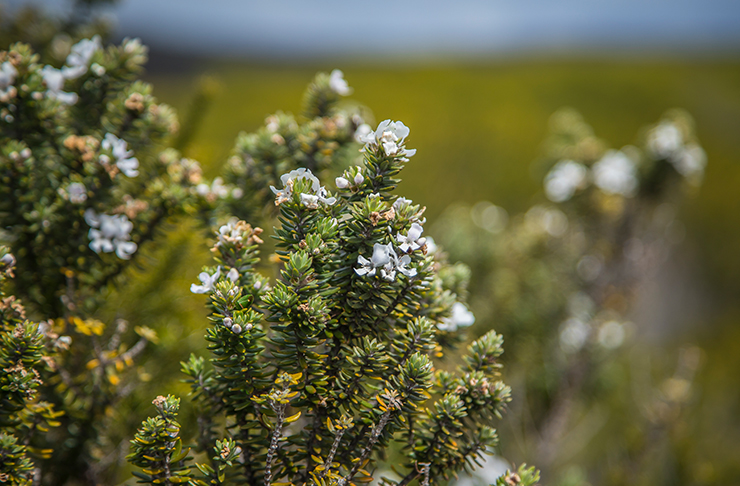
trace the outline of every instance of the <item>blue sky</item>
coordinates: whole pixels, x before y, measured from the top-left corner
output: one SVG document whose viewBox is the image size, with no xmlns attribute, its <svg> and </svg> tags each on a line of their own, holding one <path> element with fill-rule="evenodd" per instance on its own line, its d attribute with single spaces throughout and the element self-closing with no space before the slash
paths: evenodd
<svg viewBox="0 0 740 486">
<path fill-rule="evenodd" d="M 388 1 L 306 0 L 121 0 L 112 11 L 118 22 L 119 35 L 140 36 L 146 44 L 168 50 L 208 54 L 281 56 L 292 57 L 361 56 L 381 57 L 486 55 L 523 52 L 592 51 L 614 50 L 634 53 L 658 51 L 690 52 L 740 48 L 740 0 L 547 0 L 424 0 Z M 46 0 L 46 4 L 61 5 L 61 1 Z M 11 4 L 25 3 L 20 0 L 9 0 Z"/>
</svg>

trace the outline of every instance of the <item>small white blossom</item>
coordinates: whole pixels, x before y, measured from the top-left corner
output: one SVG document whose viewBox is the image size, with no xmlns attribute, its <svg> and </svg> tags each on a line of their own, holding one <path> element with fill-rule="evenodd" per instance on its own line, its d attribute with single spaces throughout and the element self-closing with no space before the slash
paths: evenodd
<svg viewBox="0 0 740 486">
<path fill-rule="evenodd" d="M 581 164 L 571 160 L 565 160 L 557 163 L 546 176 L 544 181 L 546 194 L 549 199 L 554 202 L 561 202 L 566 201 L 572 197 L 578 189 L 583 188 L 587 182 L 587 168 Z"/>
<path fill-rule="evenodd" d="M 601 346 L 607 349 L 615 349 L 619 347 L 623 344 L 625 337 L 625 326 L 619 322 L 611 320 L 602 325 L 598 332 L 597 339 Z"/>
<path fill-rule="evenodd" d="M 582 348 L 588 339 L 590 332 L 590 327 L 580 319 L 573 317 L 568 319 L 562 324 L 560 334 L 560 345 L 563 350 L 568 353 L 572 353 L 576 352 Z"/>
<path fill-rule="evenodd" d="M 369 143 L 370 141 L 374 141 L 374 132 L 371 126 L 365 123 L 359 125 L 355 132 L 354 137 L 357 142 L 362 143 Z M 368 138 L 372 133 L 373 135 L 369 140 Z"/>
<path fill-rule="evenodd" d="M 707 160 L 705 151 L 699 146 L 695 144 L 688 144 L 672 156 L 670 160 L 678 172 L 685 177 L 690 178 L 701 178 L 706 165 Z"/>
<path fill-rule="evenodd" d="M 18 73 L 15 67 L 11 63 L 6 61 L 0 64 L 0 98 L 10 97 L 14 97 L 16 92 L 15 88 L 13 84 Z"/>
<path fill-rule="evenodd" d="M 394 122 L 388 119 L 381 122 L 375 132 L 367 132 L 363 130 L 362 136 L 356 136 L 360 142 L 364 143 L 372 147 L 382 146 L 383 149 L 387 156 L 393 156 L 400 155 L 407 158 L 416 154 L 416 149 L 405 149 L 404 142 L 410 131 L 401 121 Z M 360 130 L 358 127 L 358 134 Z"/>
<path fill-rule="evenodd" d="M 87 190 L 83 183 L 75 182 L 69 185 L 67 189 L 67 194 L 70 201 L 75 204 L 79 204 L 85 202 L 87 199 Z"/>
<path fill-rule="evenodd" d="M 609 150 L 600 160 L 593 165 L 592 170 L 595 185 L 605 192 L 611 194 L 618 194 L 626 197 L 630 197 L 634 195 L 638 186 L 637 171 L 634 163 L 623 151 Z"/>
<path fill-rule="evenodd" d="M 236 268 L 231 268 L 227 274 L 226 276 L 232 283 L 236 283 L 239 278 L 239 273 Z"/>
<path fill-rule="evenodd" d="M 91 60 L 94 54 L 102 48 L 100 37 L 97 35 L 90 39 L 84 39 L 72 46 L 71 51 L 66 60 L 66 64 L 62 69 L 62 73 L 66 79 L 75 79 L 87 72 Z"/>
<path fill-rule="evenodd" d="M 662 122 L 652 130 L 648 136 L 647 146 L 655 157 L 660 158 L 668 158 L 683 146 L 683 137 L 679 128 L 673 122 Z"/>
<path fill-rule="evenodd" d="M 364 176 L 360 173 L 358 172 L 355 176 L 353 180 L 356 186 L 364 182 Z"/>
<path fill-rule="evenodd" d="M 331 89 L 335 92 L 343 96 L 349 95 L 353 91 L 349 87 L 347 82 L 344 78 L 343 71 L 336 69 L 331 72 L 329 84 Z"/>
<path fill-rule="evenodd" d="M 87 209 L 84 216 L 86 221 L 91 228 L 88 233 L 88 237 L 91 241 L 89 247 L 97 253 L 104 252 L 108 253 L 114 251 L 119 258 L 128 260 L 137 248 L 137 244 L 130 240 L 130 233 L 133 228 L 133 223 L 124 215 L 116 215 L 112 216 L 105 214 L 97 214 L 93 209 Z"/>
<path fill-rule="evenodd" d="M 405 236 L 399 233 L 396 235 L 396 239 L 399 244 L 399 249 L 404 253 L 408 252 L 409 250 L 414 251 L 422 247 L 426 243 L 426 238 L 421 237 L 424 228 L 418 223 L 412 223 L 407 235 Z"/>
<path fill-rule="evenodd" d="M 407 199 L 403 197 L 400 197 L 395 200 L 393 204 L 393 208 L 397 211 L 401 208 L 412 204 L 413 200 Z"/>
<path fill-rule="evenodd" d="M 463 304 L 457 301 L 452 307 L 450 318 L 443 318 L 437 326 L 441 331 L 453 332 L 462 327 L 470 327 L 475 321 L 475 317 L 471 311 Z"/>
<path fill-rule="evenodd" d="M 336 187 L 340 189 L 343 189 L 348 187 L 349 186 L 349 182 L 346 178 L 342 177 L 337 177 L 335 180 Z"/>
<path fill-rule="evenodd" d="M 337 202 L 335 197 L 327 197 L 328 193 L 324 186 L 320 186 L 319 180 L 314 176 L 310 170 L 304 168 L 300 168 L 281 175 L 281 181 L 283 184 L 283 189 L 279 190 L 272 186 L 270 188 L 276 196 L 275 204 L 278 205 L 289 200 L 292 197 L 295 180 L 302 178 L 308 180 L 311 184 L 310 190 L 313 194 L 305 193 L 301 193 L 301 203 L 311 209 L 317 208 L 319 202 L 328 205 L 332 205 Z"/>
<path fill-rule="evenodd" d="M 412 269 L 406 268 L 411 262 L 411 257 L 408 255 L 403 255 L 402 257 L 398 258 L 396 264 L 396 268 L 399 272 L 408 277 L 412 277 L 417 274 L 417 270 L 412 268 Z"/>
<path fill-rule="evenodd" d="M 212 276 L 206 272 L 201 272 L 198 276 L 198 278 L 203 285 L 192 284 L 190 289 L 192 293 L 201 294 L 207 293 L 213 291 L 215 287 L 215 285 L 219 278 L 221 269 L 219 265 L 216 271 Z"/>
<path fill-rule="evenodd" d="M 47 87 L 47 96 L 52 99 L 56 99 L 65 104 L 75 104 L 78 98 L 77 93 L 71 93 L 62 91 L 66 79 L 61 71 L 52 67 L 47 65 L 40 71 L 43 79 Z"/>
<path fill-rule="evenodd" d="M 215 177 L 210 186 L 206 183 L 201 183 L 196 186 L 195 190 L 198 195 L 208 198 L 220 198 L 222 199 L 228 196 L 231 192 L 228 186 L 224 185 L 222 177 Z"/>
<path fill-rule="evenodd" d="M 139 163 L 138 158 L 132 157 L 133 151 L 127 149 L 127 142 L 117 137 L 113 134 L 107 133 L 102 141 L 101 146 L 103 150 L 111 151 L 114 158 L 116 166 L 128 177 L 136 177 L 139 173 L 138 171 Z M 104 154 L 99 157 L 102 163 L 110 163 L 110 158 Z"/>
</svg>

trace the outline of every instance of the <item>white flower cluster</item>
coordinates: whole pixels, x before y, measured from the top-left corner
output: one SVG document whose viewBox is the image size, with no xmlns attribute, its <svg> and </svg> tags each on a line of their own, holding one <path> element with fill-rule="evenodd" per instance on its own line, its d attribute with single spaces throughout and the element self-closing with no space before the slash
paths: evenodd
<svg viewBox="0 0 740 486">
<path fill-rule="evenodd" d="M 631 197 L 635 195 L 638 187 L 637 168 L 633 160 L 627 156 L 624 152 L 615 150 L 608 150 L 601 159 L 592 166 L 592 174 L 595 185 L 608 194 L 618 194 L 627 197 Z"/>
<path fill-rule="evenodd" d="M 13 98 L 17 91 L 13 84 L 18 73 L 12 63 L 7 61 L 0 64 L 0 101 L 6 102 L 8 98 Z"/>
<path fill-rule="evenodd" d="M 405 149 L 404 143 L 411 130 L 400 121 L 393 122 L 389 119 L 381 122 L 374 132 L 369 125 L 365 124 L 359 126 L 354 136 L 358 142 L 363 143 L 370 147 L 376 147 L 381 146 L 387 156 L 400 156 L 407 160 L 416 153 L 416 149 Z"/>
<path fill-rule="evenodd" d="M 89 247 L 97 253 L 104 252 L 108 253 L 114 251 L 119 258 L 128 260 L 137 249 L 137 244 L 130 240 L 130 233 L 133 228 L 133 223 L 124 215 L 116 215 L 112 216 L 105 214 L 98 214 L 92 209 L 86 209 L 84 216 L 86 221 L 91 228 L 88 234 L 90 241 Z"/>
<path fill-rule="evenodd" d="M 110 151 L 115 160 L 115 164 L 122 173 L 129 177 L 135 177 L 139 174 L 138 170 L 139 162 L 137 158 L 133 157 L 133 151 L 127 149 L 127 142 L 108 132 L 101 143 L 102 150 Z M 106 165 L 110 164 L 111 158 L 107 154 L 102 154 L 99 159 L 102 164 Z"/>
<path fill-rule="evenodd" d="M 583 164 L 572 160 L 564 160 L 557 163 L 545 177 L 544 182 L 546 195 L 553 202 L 563 202 L 571 199 L 576 192 L 586 188 L 591 181 L 600 189 L 607 194 L 616 194 L 626 197 L 634 196 L 638 187 L 637 168 L 635 163 L 624 151 L 609 150 L 594 164 L 590 170 Z"/>
<path fill-rule="evenodd" d="M 226 198 L 230 194 L 235 198 L 239 198 L 243 195 L 243 191 L 238 188 L 230 188 L 230 186 L 225 185 L 222 177 L 215 177 L 210 186 L 206 183 L 201 183 L 196 186 L 195 191 L 197 194 L 210 200 L 221 199 Z"/>
<path fill-rule="evenodd" d="M 281 176 L 281 181 L 283 185 L 283 189 L 279 190 L 272 186 L 269 187 L 276 196 L 275 205 L 279 205 L 284 202 L 288 201 L 292 197 L 295 181 L 299 179 L 305 179 L 311 182 L 311 193 L 300 193 L 301 204 L 310 209 L 316 209 L 320 203 L 328 205 L 332 205 L 336 203 L 336 198 L 332 197 L 327 197 L 328 193 L 325 187 L 321 186 L 317 177 L 315 177 L 309 169 L 299 168 Z"/>
<path fill-rule="evenodd" d="M 87 200 L 87 189 L 85 185 L 79 182 L 72 182 L 65 188 L 67 189 L 61 188 L 58 191 L 61 196 L 74 204 L 81 204 Z"/>
<path fill-rule="evenodd" d="M 681 175 L 688 178 L 697 179 L 702 177 L 706 164 L 706 154 L 701 147 L 693 143 L 685 143 L 683 134 L 676 124 L 665 121 L 657 125 L 648 135 L 647 144 L 652 156 L 658 159 L 667 159 Z"/>
<path fill-rule="evenodd" d="M 439 330 L 450 332 L 453 332 L 457 330 L 461 327 L 470 327 L 475 321 L 475 317 L 471 311 L 463 304 L 457 301 L 452 307 L 451 316 L 443 319 L 441 321 L 437 326 Z"/>
<path fill-rule="evenodd" d="M 197 276 L 202 285 L 192 284 L 190 289 L 192 293 L 201 294 L 212 292 L 221 275 L 221 268 L 219 265 L 213 275 L 212 275 L 207 272 L 202 272 Z M 235 268 L 231 268 L 226 276 L 233 284 L 239 279 L 239 273 Z"/>
<path fill-rule="evenodd" d="M 90 67 L 90 62 L 94 54 L 102 48 L 100 37 L 96 35 L 91 39 L 84 39 L 72 46 L 71 51 L 66 60 L 65 65 L 60 70 L 48 65 L 41 70 L 41 74 L 48 90 L 47 95 L 49 98 L 56 99 L 66 104 L 75 104 L 78 98 L 77 94 L 63 91 L 65 81 L 75 79 L 85 74 Z M 98 75 L 104 74 L 105 69 L 95 63 L 92 67 L 94 72 Z"/>
<path fill-rule="evenodd" d="M 336 178 L 335 181 L 336 187 L 340 189 L 344 189 L 352 186 L 356 187 L 363 183 L 365 179 L 363 175 L 359 169 L 354 176 L 355 177 L 351 177 L 345 172 L 346 177 L 342 176 Z"/>
<path fill-rule="evenodd" d="M 352 93 L 352 89 L 348 85 L 347 81 L 344 79 L 344 75 L 342 71 L 334 68 L 330 75 L 330 79 L 329 84 L 331 89 L 339 95 L 346 96 Z"/>
</svg>

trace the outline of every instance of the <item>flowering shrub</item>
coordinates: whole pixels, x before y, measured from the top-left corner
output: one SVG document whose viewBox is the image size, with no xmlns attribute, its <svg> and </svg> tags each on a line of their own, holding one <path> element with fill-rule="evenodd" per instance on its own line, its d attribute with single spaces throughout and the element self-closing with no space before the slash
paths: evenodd
<svg viewBox="0 0 740 486">
<path fill-rule="evenodd" d="M 132 374 L 134 359 L 148 343 L 158 341 L 155 332 L 142 326 L 130 331 L 125 321 L 105 323 L 93 318 L 105 288 L 115 282 L 140 249 L 171 216 L 193 212 L 200 202 L 195 187 L 201 178 L 198 163 L 182 158 L 174 151 L 164 147 L 179 125 L 172 109 L 155 101 L 149 85 L 135 79 L 146 59 L 146 49 L 136 40 L 126 40 L 121 46 L 104 49 L 98 36 L 73 44 L 61 68 L 40 64 L 37 57 L 26 44 L 15 44 L 0 56 L 0 241 L 8 245 L 17 261 L 15 281 L 11 293 L 23 299 L 39 325 L 27 325 L 24 332 L 43 348 L 41 360 L 22 365 L 27 368 L 34 366 L 40 376 L 30 408 L 46 406 L 59 425 L 43 434 L 22 432 L 22 443 L 34 457 L 37 481 L 60 484 L 69 480 L 99 482 L 103 470 L 117 460 L 105 438 L 115 420 L 114 406 L 134 388 L 125 377 Z M 22 430 L 25 422 L 14 419 L 15 431 Z"/>
<path fill-rule="evenodd" d="M 690 117 L 681 111 L 668 112 L 660 122 L 640 132 L 640 147 L 630 146 L 611 150 L 574 111 L 566 110 L 554 114 L 545 162 L 549 168 L 543 181 L 545 195 L 554 204 L 539 204 L 508 222 L 506 211 L 489 203 L 480 203 L 471 209 L 460 207 L 443 216 L 437 227 L 440 239 L 451 254 L 479 270 L 473 278 L 471 299 L 482 321 L 496 322 L 512 342 L 516 387 L 525 389 L 529 400 L 515 411 L 522 428 L 528 431 L 528 451 L 543 468 L 554 473 L 572 449 L 564 448 L 564 436 L 576 420 L 584 420 L 585 409 L 597 409 L 598 397 L 606 395 L 602 384 L 613 375 L 619 352 L 638 331 L 631 320 L 641 284 L 649 280 L 669 256 L 681 229 L 675 218 L 677 200 L 700 183 L 707 157 L 696 141 Z M 627 423 L 635 424 L 640 416 L 646 435 L 645 448 L 659 435 L 653 431 L 670 425 L 658 411 L 667 407 L 678 413 L 690 395 L 652 392 L 634 397 L 634 408 Z M 668 379 L 690 385 L 699 360 L 696 348 L 688 348 L 680 354 L 677 372 Z M 623 388 L 613 391 L 622 398 L 632 395 L 632 384 L 625 379 Z M 637 475 L 640 469 L 633 460 L 630 467 Z"/>
<path fill-rule="evenodd" d="M 468 273 L 462 266 L 449 266 L 423 233 L 423 208 L 393 194 L 399 172 L 415 151 L 404 148 L 409 129 L 399 122 L 384 121 L 376 131 L 364 134 L 363 164 L 350 167 L 335 181 L 338 191 L 332 194 L 308 168 L 293 169 L 280 177 L 280 186 L 271 188 L 280 213 L 275 235 L 278 249 L 270 261 L 279 264 L 279 277 L 272 282 L 257 270 L 262 230 L 236 219 L 220 228 L 214 245 L 215 265 L 204 270 L 190 290 L 209 296 L 210 325 L 205 332 L 211 359 L 193 356 L 183 366 L 198 414 L 197 447 L 206 461 L 191 466 L 192 459 L 180 436 L 179 399 L 171 396 L 154 399 L 158 415 L 145 421 L 133 442 L 129 461 L 143 470 L 135 474 L 145 483 L 168 484 L 190 481 L 199 484 L 293 484 L 348 485 L 378 479 L 384 484 L 441 484 L 453 474 L 471 465 L 498 442 L 492 425 L 509 400 L 509 389 L 499 379 L 502 337 L 492 331 L 471 344 L 461 363 L 438 370 L 434 364 L 460 341 L 458 328 L 472 324 L 472 316 L 463 303 Z M 500 484 L 534 484 L 538 478 L 533 469 L 522 468 L 501 478 Z M 391 460 L 395 474 L 375 469 Z"/>
</svg>

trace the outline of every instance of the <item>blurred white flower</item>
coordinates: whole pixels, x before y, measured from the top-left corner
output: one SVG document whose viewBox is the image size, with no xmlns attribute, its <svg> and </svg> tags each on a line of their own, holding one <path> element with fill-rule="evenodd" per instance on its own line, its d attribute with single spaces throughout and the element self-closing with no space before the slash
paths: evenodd
<svg viewBox="0 0 740 486">
<path fill-rule="evenodd" d="M 236 283 L 239 278 L 239 273 L 236 268 L 231 268 L 227 274 L 227 278 L 233 283 Z"/>
<path fill-rule="evenodd" d="M 198 278 L 203 285 L 192 284 L 190 289 L 192 293 L 201 294 L 207 293 L 213 291 L 214 287 L 220 276 L 221 267 L 219 266 L 216 271 L 212 276 L 206 272 L 201 272 L 198 276 Z"/>
<path fill-rule="evenodd" d="M 352 90 L 345 79 L 342 70 L 334 69 L 330 75 L 330 79 L 329 84 L 331 89 L 337 93 L 344 96 L 351 94 Z"/>
<path fill-rule="evenodd" d="M 47 96 L 52 99 L 56 99 L 65 104 L 75 104 L 78 98 L 77 93 L 71 93 L 62 91 L 66 79 L 60 70 L 59 70 L 47 65 L 42 68 L 40 72 L 44 82 L 47 87 Z"/>
<path fill-rule="evenodd" d="M 656 158 L 668 158 L 683 146 L 683 137 L 681 131 L 674 123 L 665 121 L 655 127 L 648 135 L 647 145 L 649 149 Z"/>
<path fill-rule="evenodd" d="M 580 319 L 573 317 L 568 319 L 562 324 L 560 334 L 560 343 L 561 347 L 565 352 L 572 353 L 576 352 L 581 349 L 586 342 L 590 333 L 590 327 Z"/>
<path fill-rule="evenodd" d="M 451 316 L 448 318 L 443 318 L 437 327 L 443 331 L 453 332 L 462 327 L 468 327 L 475 322 L 475 316 L 465 305 L 457 301 L 452 307 L 451 312 Z"/>
<path fill-rule="evenodd" d="M 124 215 L 116 215 L 112 216 L 105 214 L 97 214 L 93 209 L 86 209 L 84 216 L 86 221 L 91 228 L 88 234 L 90 241 L 89 247 L 97 253 L 104 252 L 108 253 L 114 251 L 119 258 L 128 260 L 137 248 L 137 244 L 130 240 L 130 233 L 133 228 L 133 223 Z"/>
<path fill-rule="evenodd" d="M 673 155 L 670 160 L 678 172 L 685 177 L 690 178 L 701 178 L 705 168 L 707 160 L 705 151 L 699 146 L 695 144 L 687 144 Z"/>
<path fill-rule="evenodd" d="M 355 132 L 354 137 L 357 142 L 362 143 L 368 143 L 368 136 L 374 133 L 371 126 L 365 123 L 359 125 Z"/>
<path fill-rule="evenodd" d="M 401 208 L 412 204 L 413 201 L 409 199 L 403 197 L 399 197 L 394 201 L 393 206 L 393 208 L 397 211 Z"/>
<path fill-rule="evenodd" d="M 87 199 L 87 190 L 83 183 L 75 182 L 70 184 L 67 188 L 67 192 L 70 202 L 77 204 L 84 203 Z"/>
<path fill-rule="evenodd" d="M 138 158 L 132 157 L 133 151 L 127 149 L 127 142 L 117 137 L 113 134 L 107 132 L 101 144 L 102 149 L 111 152 L 116 164 L 120 171 L 128 177 L 136 177 L 139 173 L 138 171 L 139 163 Z M 110 162 L 110 158 L 105 154 L 100 155 L 100 161 L 106 164 Z"/>
<path fill-rule="evenodd" d="M 380 276 L 386 280 L 393 281 L 397 272 L 399 272 L 408 277 L 414 277 L 417 273 L 416 269 L 408 269 L 407 265 L 411 263 L 411 259 L 407 254 L 399 259 L 391 243 L 384 245 L 379 243 L 375 243 L 373 249 L 373 253 L 370 260 L 359 254 L 357 263 L 361 266 L 354 269 L 358 276 L 374 276 L 379 269 Z"/>
<path fill-rule="evenodd" d="M 575 194 L 576 190 L 583 188 L 587 183 L 587 169 L 584 165 L 571 160 L 565 160 L 557 163 L 545 177 L 544 182 L 546 195 L 552 202 L 563 202 L 568 200 Z"/>
<path fill-rule="evenodd" d="M 11 63 L 6 61 L 0 64 L 0 98 L 14 97 L 17 92 L 13 84 L 18 73 L 15 67 Z M 6 101 L 4 98 L 2 101 Z"/>
<path fill-rule="evenodd" d="M 630 197 L 634 195 L 637 189 L 638 185 L 637 173 L 635 164 L 623 151 L 609 150 L 605 154 L 600 160 L 593 165 L 592 170 L 595 185 L 605 192 L 611 194 L 619 194 L 626 197 Z"/>
<path fill-rule="evenodd" d="M 615 349 L 623 344 L 625 336 L 625 329 L 623 324 L 613 320 L 607 322 L 601 326 L 598 332 L 597 339 L 600 345 L 607 349 Z"/>
<path fill-rule="evenodd" d="M 96 35 L 90 39 L 84 39 L 72 46 L 71 51 L 66 60 L 66 65 L 62 68 L 62 72 L 65 78 L 70 79 L 74 79 L 84 74 L 88 69 L 93 55 L 102 48 L 100 36 Z"/>
</svg>

